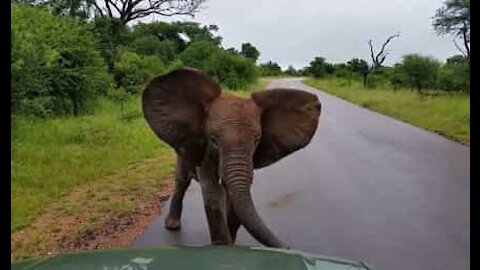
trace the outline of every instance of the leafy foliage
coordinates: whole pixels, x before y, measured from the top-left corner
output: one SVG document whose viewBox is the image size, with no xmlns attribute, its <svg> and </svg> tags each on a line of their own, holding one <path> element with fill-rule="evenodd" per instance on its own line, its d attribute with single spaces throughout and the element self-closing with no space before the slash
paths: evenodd
<svg viewBox="0 0 480 270">
<path fill-rule="evenodd" d="M 367 62 L 363 59 L 361 59 L 355 58 L 347 62 L 347 67 L 349 70 L 351 72 L 358 75 L 362 75 L 368 72 L 369 66 Z"/>
<path fill-rule="evenodd" d="M 433 18 L 433 26 L 437 33 L 441 35 L 447 34 L 451 34 L 458 38 L 462 38 L 464 50 L 456 43 L 455 44 L 460 51 L 468 58 L 470 57 L 470 0 L 447 0 L 444 2 L 444 6 L 436 10 L 436 14 Z"/>
<path fill-rule="evenodd" d="M 263 77 L 264 76 L 277 76 L 282 74 L 282 72 L 281 68 L 277 63 L 270 61 L 267 62 L 262 64 L 260 64 L 260 71 Z"/>
<path fill-rule="evenodd" d="M 128 94 L 139 94 L 145 85 L 153 76 L 161 74 L 165 70 L 165 66 L 161 60 L 156 55 L 140 55 L 122 48 L 118 54 L 115 64 L 115 68 L 113 72 L 115 80 L 120 88 L 124 89 Z"/>
<path fill-rule="evenodd" d="M 328 73 L 332 73 L 333 71 L 332 66 L 327 63 L 325 58 L 323 57 L 315 57 L 315 59 L 314 60 L 310 62 L 310 64 L 308 68 L 310 73 L 316 78 L 320 78 L 325 77 Z"/>
<path fill-rule="evenodd" d="M 112 78 L 107 72 L 105 64 L 97 47 L 97 43 L 94 36 L 87 25 L 67 17 L 61 18 L 56 17 L 41 9 L 19 5 L 12 5 L 12 34 L 11 71 L 12 113 L 20 113 L 43 117 L 54 115 L 71 113 L 75 115 L 86 111 L 89 103 L 94 99 L 95 95 L 106 91 L 111 86 Z"/>
<path fill-rule="evenodd" d="M 440 63 L 436 60 L 430 57 L 421 56 L 417 54 L 410 54 L 404 56 L 401 64 L 396 67 L 396 68 L 400 69 L 399 72 L 405 74 L 404 79 L 406 80 L 404 83 L 412 88 L 416 88 L 419 91 L 425 88 L 434 88 L 436 85 Z"/>
<path fill-rule="evenodd" d="M 215 77 L 222 84 L 231 89 L 245 88 L 250 84 L 254 83 L 258 77 L 258 73 L 254 64 L 249 60 L 234 53 L 222 49 L 218 47 L 213 43 L 209 41 L 200 41 L 190 44 L 189 46 L 180 56 L 181 61 L 186 65 L 204 70 L 210 75 Z"/>
<path fill-rule="evenodd" d="M 446 64 L 440 69 L 438 85 L 442 90 L 449 91 L 461 91 L 470 92 L 470 64 L 468 58 L 458 55 L 448 58 Z"/>
<path fill-rule="evenodd" d="M 289 65 L 287 69 L 286 71 L 285 69 L 285 74 L 291 76 L 297 76 L 299 75 L 299 71 L 296 70 L 293 66 Z"/>
<path fill-rule="evenodd" d="M 260 55 L 260 53 L 257 48 L 250 43 L 243 43 L 241 47 L 241 51 L 240 54 L 245 57 L 252 60 L 255 63 Z"/>
</svg>

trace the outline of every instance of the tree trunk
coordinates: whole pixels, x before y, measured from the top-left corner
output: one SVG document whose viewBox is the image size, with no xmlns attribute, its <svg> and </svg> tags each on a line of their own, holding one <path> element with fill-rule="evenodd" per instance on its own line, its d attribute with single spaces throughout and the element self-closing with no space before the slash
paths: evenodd
<svg viewBox="0 0 480 270">
<path fill-rule="evenodd" d="M 367 88 L 368 84 L 368 76 L 370 72 L 371 71 L 366 71 L 368 72 L 364 72 L 363 75 L 363 87 L 366 88 Z"/>
<path fill-rule="evenodd" d="M 73 111 L 73 115 L 75 116 L 78 116 L 79 112 L 79 103 L 76 97 L 74 96 L 72 96 L 70 97 L 72 102 L 73 108 L 72 107 Z"/>
<path fill-rule="evenodd" d="M 463 32 L 463 37 L 464 45 L 466 50 L 466 54 L 469 61 L 470 59 L 470 50 L 468 42 L 467 32 L 466 28 Z"/>
</svg>

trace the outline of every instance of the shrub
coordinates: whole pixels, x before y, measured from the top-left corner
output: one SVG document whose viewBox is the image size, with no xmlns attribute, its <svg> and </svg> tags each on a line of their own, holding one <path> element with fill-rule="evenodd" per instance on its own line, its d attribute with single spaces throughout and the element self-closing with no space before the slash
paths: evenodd
<svg viewBox="0 0 480 270">
<path fill-rule="evenodd" d="M 213 43 L 209 41 L 200 41 L 191 43 L 187 49 L 179 56 L 184 65 L 204 70 L 205 72 L 214 77 L 222 84 L 231 89 L 238 89 L 247 87 L 250 84 L 254 83 L 258 77 L 258 73 L 256 67 L 253 62 L 237 54 L 226 51 L 218 47 Z"/>
<path fill-rule="evenodd" d="M 461 56 L 454 56 L 446 60 L 447 62 L 440 70 L 438 83 L 439 87 L 443 90 L 450 91 L 459 91 L 470 92 L 470 63 L 465 57 Z"/>
<path fill-rule="evenodd" d="M 255 82 L 258 77 L 258 73 L 255 66 L 252 61 L 243 57 L 228 52 L 222 51 L 218 56 L 215 69 L 217 77 L 220 83 L 226 86 L 230 89 L 245 89 L 249 85 Z"/>
<path fill-rule="evenodd" d="M 147 55 L 153 55 L 158 57 L 164 62 L 170 62 L 174 60 L 176 56 L 177 50 L 177 46 L 175 42 L 166 40 L 167 41 L 161 41 L 157 38 L 152 36 L 144 36 L 138 38 L 133 41 L 130 47 L 138 54 Z"/>
<path fill-rule="evenodd" d="M 12 113 L 19 113 L 34 116 L 58 115 L 72 113 L 76 115 L 87 111 L 88 106 L 97 94 L 106 92 L 112 82 L 111 77 L 107 72 L 106 66 L 97 48 L 97 42 L 87 25 L 68 17 L 57 17 L 50 14 L 45 10 L 12 3 L 11 7 L 12 21 L 11 28 L 12 32 L 11 73 Z"/>
<path fill-rule="evenodd" d="M 277 63 L 270 61 L 267 62 L 262 64 L 260 64 L 260 72 L 262 76 L 278 76 L 282 74 L 282 72 L 281 68 Z"/>
<path fill-rule="evenodd" d="M 427 57 L 416 54 L 410 54 L 404 56 L 400 67 L 399 68 L 403 69 L 404 75 L 405 73 L 406 82 L 410 87 L 415 88 L 420 91 L 425 88 L 435 88 L 439 69 L 440 65 L 438 61 L 430 57 Z"/>
<path fill-rule="evenodd" d="M 124 48 L 121 48 L 118 53 L 114 68 L 114 76 L 118 87 L 125 89 L 126 92 L 130 94 L 135 94 L 140 92 L 145 84 L 153 77 L 162 73 L 165 71 L 165 67 L 162 61 L 156 56 L 139 55 Z"/>
<path fill-rule="evenodd" d="M 314 60 L 310 62 L 309 71 L 315 78 L 322 78 L 326 76 L 328 72 L 327 69 L 329 69 L 328 64 L 327 62 L 326 64 L 325 58 L 321 57 L 315 57 L 315 59 Z"/>
</svg>

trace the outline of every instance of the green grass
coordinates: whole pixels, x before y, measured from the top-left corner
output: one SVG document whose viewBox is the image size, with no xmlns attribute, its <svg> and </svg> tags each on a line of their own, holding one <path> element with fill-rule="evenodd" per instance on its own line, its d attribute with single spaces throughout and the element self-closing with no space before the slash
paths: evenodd
<svg viewBox="0 0 480 270">
<path fill-rule="evenodd" d="M 372 89 L 364 89 L 360 83 L 355 81 L 350 84 L 345 80 L 335 78 L 323 79 L 318 79 L 308 78 L 303 82 L 309 85 L 336 96 L 370 109 L 390 116 L 463 143 L 469 145 L 470 143 L 470 96 L 465 94 L 451 93 L 444 92 L 439 95 L 433 97 L 429 96 L 421 98 L 416 92 L 404 89 L 400 89 L 396 91 L 385 87 L 381 87 Z"/>
<path fill-rule="evenodd" d="M 76 118 L 65 118 L 42 120 L 30 120 L 23 118 L 14 118 L 12 123 L 11 174 L 11 228 L 12 232 L 27 225 L 40 213 L 42 209 L 77 185 L 92 181 L 132 162 L 170 151 L 167 145 L 158 140 L 147 125 L 140 111 L 140 103 L 138 98 L 130 102 L 122 115 L 117 105 L 107 100 L 100 100 L 95 114 Z"/>
</svg>

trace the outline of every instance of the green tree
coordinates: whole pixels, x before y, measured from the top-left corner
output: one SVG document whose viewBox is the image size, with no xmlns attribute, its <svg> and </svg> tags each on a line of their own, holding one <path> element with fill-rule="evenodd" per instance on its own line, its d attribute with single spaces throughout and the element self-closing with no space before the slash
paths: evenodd
<svg viewBox="0 0 480 270">
<path fill-rule="evenodd" d="M 213 43 L 208 41 L 199 41 L 190 44 L 188 47 L 180 56 L 181 61 L 187 66 L 198 68 L 203 70 L 212 76 L 213 76 L 222 84 L 231 89 L 236 89 L 243 88 L 254 82 L 258 77 L 258 72 L 253 62 L 241 56 L 222 49 L 217 46 Z"/>
<path fill-rule="evenodd" d="M 37 5 L 46 6 L 57 14 L 81 14 L 86 17 L 101 17 L 109 19 L 118 19 L 124 26 L 132 21 L 148 17 L 152 15 L 168 16 L 181 15 L 187 15 L 192 16 L 199 11 L 206 0 L 120 0 L 34 0 L 24 0 L 21 2 L 26 2 L 30 4 Z"/>
<path fill-rule="evenodd" d="M 416 54 L 411 54 L 403 56 L 401 65 L 397 68 L 401 68 L 405 75 L 406 82 L 410 87 L 415 88 L 421 93 L 421 90 L 427 88 L 434 88 L 436 85 L 440 64 L 438 61 L 430 57 L 423 56 Z"/>
<path fill-rule="evenodd" d="M 460 38 L 463 42 L 463 49 L 458 45 L 454 38 L 454 43 L 458 50 L 469 60 L 470 58 L 470 0 L 446 0 L 443 7 L 437 9 L 432 24 L 434 28 L 439 35 L 450 34 L 454 35 L 455 38 Z"/>
<path fill-rule="evenodd" d="M 11 4 L 12 23 L 11 27 L 14 39 L 12 41 L 12 55 L 11 72 L 12 112 L 45 117 L 49 115 L 70 113 L 77 115 L 87 110 L 88 105 L 94 100 L 97 95 L 104 93 L 111 87 L 112 79 L 108 73 L 104 62 L 97 48 L 98 44 L 91 30 L 86 24 L 68 17 L 57 17 L 42 9 L 21 5 Z"/>
<path fill-rule="evenodd" d="M 440 70 L 439 79 L 438 83 L 440 88 L 447 91 L 459 91 L 470 92 L 470 65 L 469 60 L 465 57 L 461 55 L 457 55 L 451 57 L 447 59 L 446 64 L 442 66 Z"/>
<path fill-rule="evenodd" d="M 298 76 L 298 71 L 292 66 L 290 64 L 285 72 L 285 74 L 289 75 L 290 76 Z"/>
<path fill-rule="evenodd" d="M 257 48 L 250 43 L 244 43 L 241 45 L 241 49 L 240 54 L 245 57 L 252 60 L 255 63 L 260 55 L 260 53 Z"/>
<path fill-rule="evenodd" d="M 324 57 L 315 57 L 313 61 L 311 61 L 309 67 L 309 71 L 314 77 L 318 78 L 322 78 L 326 76 L 328 72 L 329 67 L 327 66 L 329 65 L 326 61 Z"/>
<path fill-rule="evenodd" d="M 278 76 L 282 74 L 282 72 L 281 68 L 277 63 L 270 61 L 268 61 L 268 62 L 260 64 L 259 66 L 262 76 Z"/>
<path fill-rule="evenodd" d="M 118 87 L 123 89 L 130 94 L 138 94 L 149 80 L 155 76 L 162 74 L 165 70 L 165 66 L 161 60 L 157 56 L 153 55 L 148 56 L 146 55 L 139 55 L 124 48 L 120 49 L 116 59 L 115 68 L 113 72 Z"/>
<path fill-rule="evenodd" d="M 136 39 L 132 41 L 128 46 L 137 53 L 144 55 L 153 55 L 159 57 L 163 62 L 168 63 L 174 61 L 178 55 L 177 48 L 178 50 L 177 44 L 173 41 L 168 40 L 162 41 L 152 36 L 144 36 Z"/>
<path fill-rule="evenodd" d="M 114 64 L 117 53 L 117 48 L 123 45 L 127 45 L 129 34 L 128 28 L 124 25 L 117 19 L 112 19 L 100 17 L 93 20 L 93 32 L 97 39 L 99 43 L 99 48 L 101 53 L 107 64 L 109 72 L 112 72 L 114 68 Z"/>
<path fill-rule="evenodd" d="M 355 74 L 362 75 L 363 75 L 367 72 L 368 72 L 369 67 L 367 61 L 366 61 L 363 59 L 353 58 L 353 59 L 347 62 L 347 66 L 350 71 Z"/>
<path fill-rule="evenodd" d="M 215 33 L 218 29 L 217 25 L 200 26 L 200 24 L 192 22 L 175 22 L 171 23 L 161 22 L 154 22 L 152 23 L 139 23 L 133 27 L 131 36 L 133 40 L 142 39 L 149 37 L 150 42 L 154 37 L 160 42 L 167 42 L 175 45 L 175 53 L 178 54 L 184 51 L 187 47 L 189 43 L 200 41 L 207 41 L 217 46 L 219 46 L 221 42 L 221 37 L 216 36 Z M 154 45 L 160 44 L 158 43 Z"/>
</svg>

